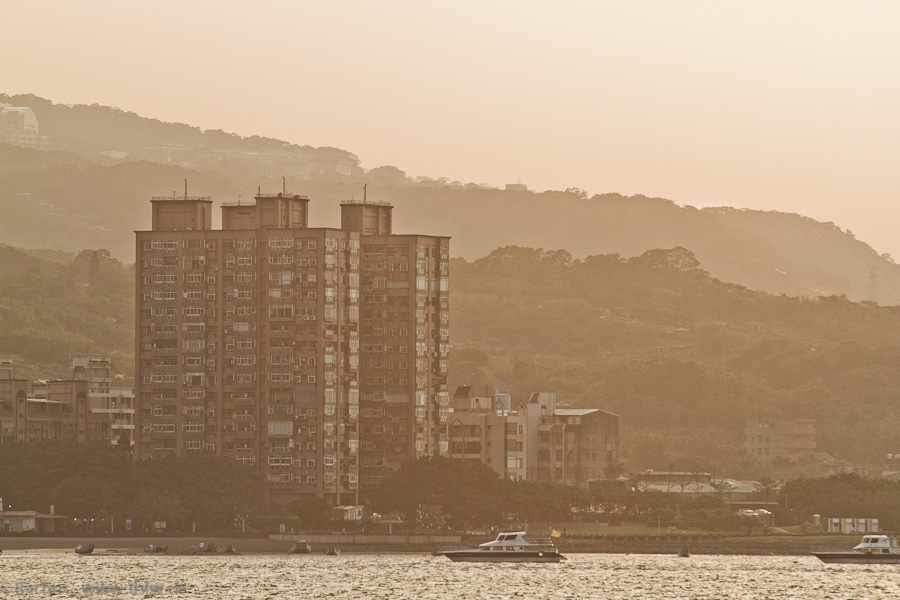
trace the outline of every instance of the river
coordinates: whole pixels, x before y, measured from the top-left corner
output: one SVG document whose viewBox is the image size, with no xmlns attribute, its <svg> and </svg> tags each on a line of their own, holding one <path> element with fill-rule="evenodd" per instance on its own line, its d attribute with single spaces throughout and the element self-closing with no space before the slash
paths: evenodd
<svg viewBox="0 0 900 600">
<path fill-rule="evenodd" d="M 900 598 L 900 565 L 824 565 L 813 557 L 702 556 L 574 554 L 561 564 L 491 564 L 453 563 L 442 557 L 403 554 L 391 555 L 349 554 L 333 557 L 318 555 L 174 556 L 79 556 L 59 551 L 28 551 L 0 555 L 0 599 L 39 598 L 158 598 L 243 600 L 312 599 L 454 600 L 459 599 L 661 599 L 665 600 L 836 599 Z"/>
</svg>

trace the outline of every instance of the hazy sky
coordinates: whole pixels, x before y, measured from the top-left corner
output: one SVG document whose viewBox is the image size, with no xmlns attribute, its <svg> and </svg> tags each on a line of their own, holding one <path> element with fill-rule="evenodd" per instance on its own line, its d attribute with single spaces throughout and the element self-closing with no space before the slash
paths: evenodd
<svg viewBox="0 0 900 600">
<path fill-rule="evenodd" d="M 880 252 L 900 253 L 900 2 L 679 0 L 651 2 L 410 1 L 96 1 L 0 0 L 0 92 L 36 94 L 56 102 L 112 105 L 147 117 L 319 146 L 335 146 L 357 153 L 366 169 L 391 163 L 407 173 L 498 185 L 519 180 L 537 190 L 579 187 L 588 191 L 654 195 L 697 206 L 725 205 L 796 212 L 850 229 Z"/>
</svg>

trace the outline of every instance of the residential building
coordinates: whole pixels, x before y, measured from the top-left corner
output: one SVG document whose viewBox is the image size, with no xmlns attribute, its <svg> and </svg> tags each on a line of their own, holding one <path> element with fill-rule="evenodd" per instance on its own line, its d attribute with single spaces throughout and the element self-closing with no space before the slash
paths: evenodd
<svg viewBox="0 0 900 600">
<path fill-rule="evenodd" d="M 360 398 L 362 438 L 360 466 L 363 485 L 373 486 L 408 459 L 448 453 L 447 425 L 450 405 L 447 384 L 449 353 L 449 237 L 399 234 L 392 233 L 392 206 L 384 203 L 362 202 L 341 203 L 343 229 L 359 234 L 361 246 L 361 365 Z"/>
<path fill-rule="evenodd" d="M 28 148 L 39 149 L 45 144 L 39 133 L 39 127 L 37 119 L 31 107 L 14 107 L 6 103 L 0 103 L 0 141 L 14 145 Z"/>
<path fill-rule="evenodd" d="M 523 410 L 529 411 L 536 408 L 541 415 L 537 430 L 536 461 L 528 464 L 534 476 L 529 478 L 583 486 L 590 481 L 604 479 L 606 465 L 618 463 L 619 436 L 617 415 L 598 409 L 575 409 L 559 406 L 556 401 L 555 394 L 534 393 Z"/>
<path fill-rule="evenodd" d="M 478 394 L 472 386 L 460 386 L 453 395 L 449 426 L 449 456 L 453 458 L 468 459 L 475 459 L 490 467 L 505 477 L 509 476 L 507 469 L 507 450 L 515 450 L 525 442 L 518 441 L 513 437 L 509 437 L 511 446 L 507 447 L 507 428 L 510 423 L 508 412 L 504 407 L 502 400 L 495 397 L 494 392 Z"/>
<path fill-rule="evenodd" d="M 0 366 L 0 443 L 19 441 L 36 441 L 62 439 L 81 442 L 109 440 L 109 429 L 99 423 L 88 420 L 88 385 L 86 381 L 65 380 L 61 381 L 41 381 L 29 388 L 29 380 L 18 377 L 11 363 Z"/>
<path fill-rule="evenodd" d="M 256 466 L 267 477 L 268 500 L 279 504 L 306 494 L 321 497 L 335 504 L 357 504 L 361 471 L 368 474 L 365 483 L 373 484 L 405 459 L 440 451 L 441 364 L 446 370 L 446 357 L 439 357 L 442 307 L 432 298 L 446 298 L 447 238 L 391 235 L 389 204 L 344 203 L 341 229 L 308 227 L 308 197 L 283 193 L 257 195 L 254 204 L 223 204 L 221 230 L 211 229 L 211 197 L 153 197 L 152 231 L 137 232 L 136 451 L 139 458 L 207 450 Z"/>
<path fill-rule="evenodd" d="M 71 360 L 74 380 L 84 380 L 88 382 L 89 428 L 95 427 L 108 430 L 110 442 L 115 445 L 126 440 L 130 448 L 134 443 L 134 387 L 113 386 L 112 365 L 109 355 L 79 354 L 71 356 Z"/>
<path fill-rule="evenodd" d="M 618 463 L 618 416 L 599 409 L 574 409 L 556 400 L 556 394 L 541 392 L 533 393 L 513 411 L 508 410 L 508 395 L 499 387 L 492 392 L 482 390 L 478 392 L 470 386 L 461 386 L 454 394 L 449 433 L 450 457 L 476 459 L 491 467 L 503 477 L 514 480 L 549 481 L 580 486 L 605 478 L 606 465 Z"/>
<path fill-rule="evenodd" d="M 745 447 L 750 458 L 761 463 L 770 463 L 779 458 L 791 460 L 816 452 L 816 423 L 815 419 L 780 420 L 758 417 L 748 419 L 745 431 L 746 439 Z"/>
</svg>

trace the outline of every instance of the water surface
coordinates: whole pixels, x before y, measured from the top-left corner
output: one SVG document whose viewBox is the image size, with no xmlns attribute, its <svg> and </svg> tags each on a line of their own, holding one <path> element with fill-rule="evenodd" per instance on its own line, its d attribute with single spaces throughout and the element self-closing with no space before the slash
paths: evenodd
<svg viewBox="0 0 900 600">
<path fill-rule="evenodd" d="M 833 599 L 900 598 L 900 565 L 826 565 L 811 557 L 690 556 L 575 554 L 561 564 L 497 564 L 453 563 L 444 558 L 427 555 L 374 555 L 344 554 L 336 558 L 319 555 L 191 556 L 78 556 L 54 551 L 32 552 L 0 555 L 0 598 L 162 598 L 244 600 L 291 599 L 321 599 L 448 600 L 462 598 L 508 599 L 538 598 L 557 599 L 663 599 L 668 600 Z"/>
</svg>

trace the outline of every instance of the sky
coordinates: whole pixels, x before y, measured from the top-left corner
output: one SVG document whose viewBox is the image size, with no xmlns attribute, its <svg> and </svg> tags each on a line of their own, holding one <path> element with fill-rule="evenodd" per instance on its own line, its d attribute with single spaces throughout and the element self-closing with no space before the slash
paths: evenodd
<svg viewBox="0 0 900 600">
<path fill-rule="evenodd" d="M 721 206 L 794 212 L 852 230 L 858 239 L 900 258 L 900 75 L 900 2 L 663 0 L 657 1 L 382 1 L 80 0 L 0 0 L 0 93 L 32 93 L 58 103 L 107 105 L 165 121 L 348 150 L 358 155 L 365 169 L 394 164 L 409 174 L 499 186 L 520 181 L 535 190 L 581 188 L 591 194 L 610 192 L 665 197 L 682 205 Z"/>
</svg>

